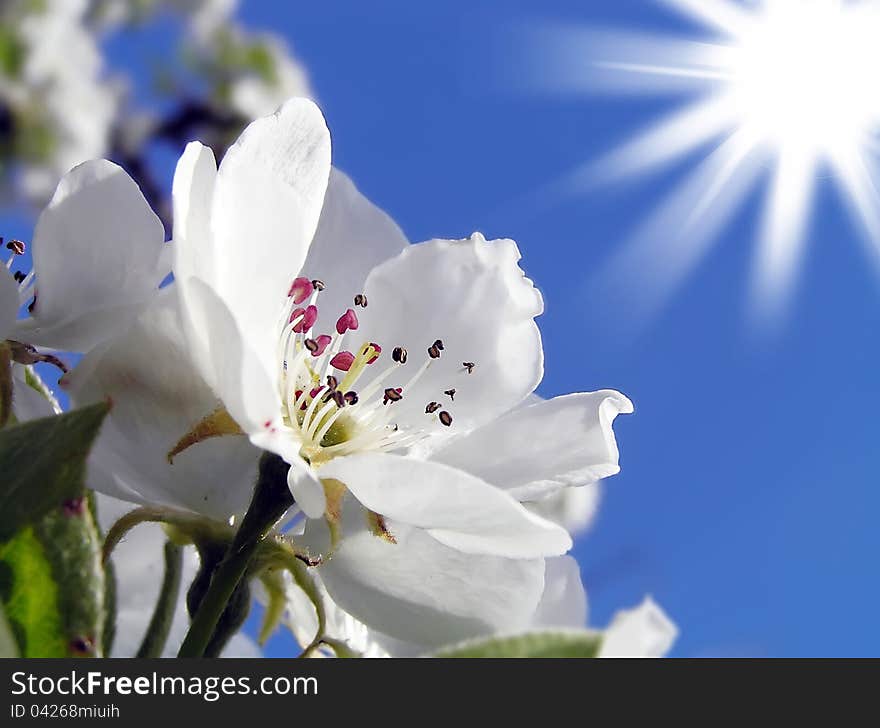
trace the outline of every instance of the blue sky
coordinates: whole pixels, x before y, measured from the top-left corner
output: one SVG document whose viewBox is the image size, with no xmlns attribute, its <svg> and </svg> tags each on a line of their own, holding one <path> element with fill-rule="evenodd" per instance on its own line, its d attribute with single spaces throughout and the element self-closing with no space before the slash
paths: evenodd
<svg viewBox="0 0 880 728">
<path fill-rule="evenodd" d="M 640 333 L 626 329 L 627 307 L 596 296 L 596 272 L 675 182 L 701 158 L 699 151 L 657 175 L 592 188 L 588 194 L 539 207 L 522 202 L 582 161 L 600 156 L 671 105 L 669 100 L 603 97 L 542 98 L 517 89 L 514 70 L 523 58 L 511 28 L 537 19 L 691 33 L 695 29 L 648 0 L 612 2 L 447 0 L 443 3 L 339 0 L 331 4 L 244 0 L 239 17 L 252 28 L 270 28 L 285 35 L 308 68 L 334 137 L 334 163 L 352 176 L 365 194 L 394 215 L 412 240 L 463 236 L 473 231 L 518 240 L 527 272 L 544 292 L 547 310 L 541 321 L 546 354 L 545 396 L 612 386 L 631 396 L 637 412 L 617 421 L 623 473 L 607 482 L 598 524 L 575 546 L 590 596 L 592 621 L 602 626 L 615 610 L 652 593 L 682 628 L 674 655 L 880 655 L 880 631 L 873 628 L 880 589 L 874 565 L 880 547 L 877 432 L 880 287 L 859 233 L 827 178 L 819 186 L 803 269 L 788 320 L 773 336 L 759 336 L 746 324 L 747 283 L 764 186 L 757 187 L 707 256 L 670 301 Z M 157 37 L 116 48 L 121 60 L 146 60 Z M 21 221 L 0 220 L 21 235 Z M 283 640 L 272 643 L 276 652 L 289 647 Z"/>
</svg>

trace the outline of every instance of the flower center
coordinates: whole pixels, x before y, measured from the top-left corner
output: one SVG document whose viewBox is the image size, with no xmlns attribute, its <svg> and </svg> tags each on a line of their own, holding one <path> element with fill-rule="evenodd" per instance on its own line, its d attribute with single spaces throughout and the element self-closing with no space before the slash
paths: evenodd
<svg viewBox="0 0 880 728">
<path fill-rule="evenodd" d="M 315 468 L 335 457 L 368 451 L 389 451 L 410 447 L 429 436 L 427 425 L 434 420 L 451 427 L 453 417 L 436 402 L 429 402 L 425 409 L 425 426 L 407 426 L 395 420 L 395 404 L 401 401 L 443 352 L 443 343 L 439 338 L 428 349 L 424 362 L 407 378 L 401 370 L 408 364 L 409 355 L 402 346 L 393 348 L 388 366 L 374 366 L 383 356 L 383 347 L 378 343 L 368 341 L 352 342 L 360 325 L 355 308 L 366 308 L 368 304 L 365 294 L 353 296 L 354 308 L 348 308 L 337 320 L 333 334 L 314 334 L 312 330 L 317 320 L 319 294 L 324 288 L 323 281 L 298 278 L 291 285 L 279 324 L 278 354 L 280 391 L 284 424 L 302 444 L 300 454 Z"/>
</svg>

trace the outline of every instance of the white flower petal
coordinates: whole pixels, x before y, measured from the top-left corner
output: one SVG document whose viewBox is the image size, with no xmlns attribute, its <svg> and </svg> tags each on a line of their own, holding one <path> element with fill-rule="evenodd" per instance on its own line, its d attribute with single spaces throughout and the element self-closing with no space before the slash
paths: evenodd
<svg viewBox="0 0 880 728">
<path fill-rule="evenodd" d="M 126 334 L 89 353 L 65 380 L 75 406 L 109 398 L 114 403 L 88 460 L 88 485 L 129 501 L 185 508 L 222 520 L 245 511 L 252 494 L 260 452 L 242 436 L 225 436 L 197 443 L 176 456 L 172 465 L 167 462 L 167 454 L 180 439 L 220 404 L 193 366 L 179 325 L 172 286 L 163 291 Z"/>
<path fill-rule="evenodd" d="M 571 394 L 535 403 L 512 411 L 483 427 L 451 442 L 448 446 L 432 454 L 433 459 L 470 472 L 506 490 L 518 500 L 537 500 L 564 487 L 586 485 L 619 472 L 619 453 L 612 426 L 617 414 L 632 412 L 632 403 L 623 395 L 610 389 L 596 392 Z"/>
<path fill-rule="evenodd" d="M 544 591 L 532 621 L 532 628 L 570 628 L 585 629 L 587 622 L 587 596 L 581 579 L 580 568 L 576 560 L 571 555 L 547 559 L 545 563 L 545 582 Z"/>
<path fill-rule="evenodd" d="M 299 462 L 299 444 L 284 429 L 281 419 L 281 404 L 274 373 L 276 362 L 257 357 L 244 337 L 232 312 L 209 285 L 195 277 L 185 282 L 188 304 L 184 310 L 191 327 L 210 332 L 206 348 L 200 361 L 203 375 L 233 418 L 248 435 L 255 446 L 277 453 L 289 463 Z"/>
<path fill-rule="evenodd" d="M 40 216 L 34 232 L 33 255 L 38 297 L 32 318 L 20 322 L 20 336 L 31 343 L 83 352 L 126 325 L 138 312 L 135 304 L 148 300 L 159 285 L 159 263 L 164 244 L 164 231 L 160 221 L 150 208 L 135 182 L 118 166 L 105 160 L 97 160 L 77 166 L 61 180 L 51 201 Z M 119 315 L 114 319 L 94 314 L 114 309 Z M 77 334 L 72 337 L 67 329 L 74 322 Z M 107 329 L 112 321 L 117 327 Z"/>
<path fill-rule="evenodd" d="M 191 142 L 186 147 L 176 166 L 172 189 L 173 211 L 174 269 L 176 277 L 184 280 L 194 276 L 208 282 L 213 281 L 214 260 L 213 249 L 210 243 L 210 222 L 211 208 L 217 174 L 217 166 L 212 150 L 198 142 Z"/>
<path fill-rule="evenodd" d="M 670 650 L 678 634 L 678 630 L 676 626 L 665 613 L 650 597 L 646 597 L 638 607 L 618 612 L 605 632 L 599 657 L 662 657 Z"/>
<path fill-rule="evenodd" d="M 319 470 L 321 478 L 334 478 L 344 483 L 355 497 L 367 508 L 388 518 L 423 529 L 440 543 L 466 553 L 496 555 L 511 558 L 530 558 L 563 554 L 571 547 L 571 539 L 562 528 L 531 513 L 503 491 L 469 474 L 443 465 L 392 454 L 370 453 L 334 459 Z"/>
<path fill-rule="evenodd" d="M 296 502 L 308 518 L 320 518 L 324 513 L 326 506 L 326 496 L 322 485 L 309 468 L 300 466 L 300 459 L 296 458 L 288 473 L 288 485 Z"/>
<path fill-rule="evenodd" d="M 340 608 L 329 596 L 318 573 L 313 570 L 312 575 L 325 616 L 325 629 L 324 636 L 344 643 L 352 650 L 364 657 L 372 658 L 389 657 L 388 652 L 381 647 L 376 639 L 377 635 L 351 615 Z M 284 572 L 283 576 L 287 606 L 285 621 L 301 647 L 305 648 L 311 644 L 317 634 L 318 626 L 317 612 L 310 598 L 293 581 L 288 572 Z M 265 602 L 266 597 L 263 589 L 255 583 L 255 594 Z"/>
<path fill-rule="evenodd" d="M 18 286 L 13 277 L 4 266 L 0 266 L 0 341 L 5 340 L 12 329 L 16 318 L 19 307 L 19 303 Z"/>
<path fill-rule="evenodd" d="M 543 589 L 544 563 L 542 559 L 509 559 L 487 556 L 474 556 L 445 546 L 420 529 L 392 521 L 387 524 L 398 543 L 391 543 L 374 535 L 367 527 L 362 508 L 349 496 L 344 507 L 344 537 L 332 556 L 317 569 L 331 597 L 339 606 L 369 627 L 396 639 L 427 646 L 438 646 L 484 634 L 516 631 L 525 627 L 534 612 Z M 320 537 L 328 531 L 323 521 L 309 520 L 304 541 L 309 542 L 316 531 Z"/>
<path fill-rule="evenodd" d="M 276 325 L 290 285 L 300 270 L 317 227 L 330 172 L 330 136 L 320 111 L 314 103 L 305 99 L 292 99 L 271 116 L 262 118 L 249 125 L 223 158 L 217 176 L 211 212 L 213 277 L 208 280 L 233 314 L 240 330 L 257 356 L 274 361 L 277 341 Z"/>
<path fill-rule="evenodd" d="M 320 279 L 327 284 L 319 299 L 319 314 L 316 331 L 331 333 L 336 320 L 348 308 L 352 306 L 354 295 L 362 293 L 367 275 L 374 267 L 398 254 L 409 245 L 408 240 L 394 221 L 383 211 L 363 196 L 345 174 L 334 168 L 331 173 L 319 224 L 301 274 L 310 279 Z"/>
<path fill-rule="evenodd" d="M 456 241 L 437 240 L 410 246 L 399 255 L 370 272 L 365 288 L 370 306 L 358 314 L 363 322 L 356 340 L 377 342 L 388 352 L 397 345 L 407 348 L 409 361 L 387 386 L 404 386 L 403 400 L 394 404 L 396 422 L 444 432 L 469 430 L 489 421 L 521 402 L 537 385 L 544 370 L 540 334 L 533 319 L 543 311 L 542 297 L 518 266 L 520 255 L 516 245 L 510 240 L 487 241 L 477 233 L 468 240 Z M 427 350 L 437 338 L 443 341 L 445 349 L 413 387 L 405 386 L 408 380 L 428 357 Z M 430 401 L 438 401 L 453 415 L 454 423 L 450 430 L 440 425 L 436 415 L 426 415 L 425 406 Z M 472 375 L 466 372 L 463 362 L 476 363 Z M 456 390 L 454 402 L 443 392 L 452 388 Z"/>
</svg>

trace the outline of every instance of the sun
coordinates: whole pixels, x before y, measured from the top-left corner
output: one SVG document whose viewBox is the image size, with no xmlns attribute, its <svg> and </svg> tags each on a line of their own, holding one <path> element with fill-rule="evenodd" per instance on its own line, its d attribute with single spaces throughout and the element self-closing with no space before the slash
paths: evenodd
<svg viewBox="0 0 880 728">
<path fill-rule="evenodd" d="M 843 198 L 864 229 L 873 254 L 880 262 L 880 214 L 877 184 L 880 117 L 880 2 L 863 0 L 764 0 L 748 3 L 725 0 L 659 0 L 696 23 L 700 30 L 698 39 L 649 36 L 607 32 L 560 36 L 555 73 L 577 74 L 587 55 L 594 85 L 598 81 L 605 90 L 682 96 L 682 105 L 588 168 L 602 179 L 643 173 L 706 150 L 695 167 L 646 223 L 620 259 L 632 269 L 646 254 L 664 258 L 652 286 L 662 295 L 694 265 L 751 189 L 769 175 L 754 265 L 753 300 L 767 319 L 781 312 L 791 293 L 808 228 L 817 179 L 831 177 L 843 192 Z"/>
</svg>

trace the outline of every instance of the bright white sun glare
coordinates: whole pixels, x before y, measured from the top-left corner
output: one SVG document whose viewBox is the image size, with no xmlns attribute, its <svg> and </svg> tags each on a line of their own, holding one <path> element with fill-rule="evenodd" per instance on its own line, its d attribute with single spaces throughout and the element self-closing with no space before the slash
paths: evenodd
<svg viewBox="0 0 880 728">
<path fill-rule="evenodd" d="M 565 90 L 596 90 L 656 94 L 674 93 L 684 96 L 685 103 L 598 162 L 590 164 L 568 180 L 570 184 L 591 180 L 639 174 L 685 158 L 704 148 L 708 150 L 623 250 L 614 265 L 627 276 L 630 290 L 633 276 L 643 276 L 646 307 L 656 306 L 698 261 L 714 237 L 765 173 L 770 177 L 754 268 L 754 298 L 761 316 L 769 320 L 782 311 L 797 272 L 817 179 L 827 175 L 841 187 L 844 199 L 864 228 L 875 257 L 880 253 L 880 220 L 877 189 L 877 135 L 880 117 L 880 2 L 863 0 L 759 0 L 750 3 L 727 0 L 659 0 L 696 22 L 700 30 L 700 40 L 556 28 L 544 39 L 540 73 Z"/>
</svg>

